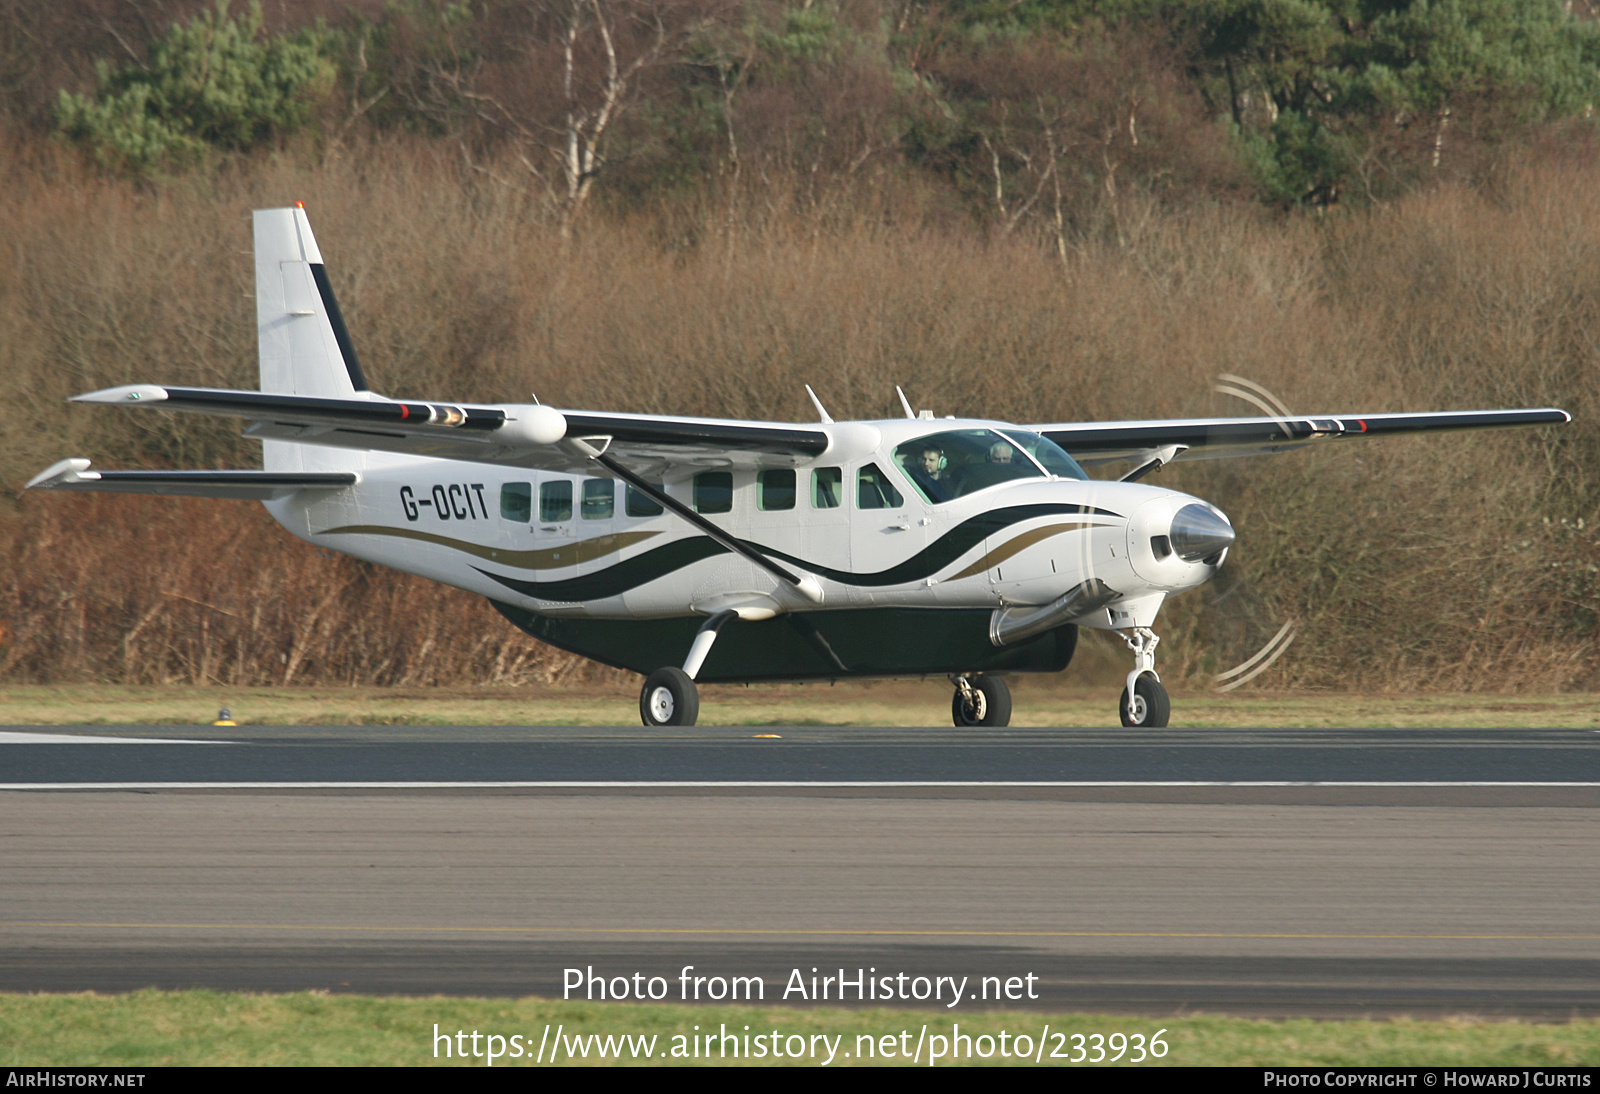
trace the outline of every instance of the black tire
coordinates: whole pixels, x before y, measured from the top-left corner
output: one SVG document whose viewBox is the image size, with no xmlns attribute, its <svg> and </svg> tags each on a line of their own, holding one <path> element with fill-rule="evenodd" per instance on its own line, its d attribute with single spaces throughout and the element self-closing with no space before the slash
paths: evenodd
<svg viewBox="0 0 1600 1094">
<path fill-rule="evenodd" d="M 1164 686 L 1152 676 L 1142 675 L 1135 680 L 1135 713 L 1130 715 L 1127 688 L 1122 691 L 1119 707 L 1122 726 L 1127 727 L 1163 728 L 1168 726 L 1170 715 L 1170 699 Z"/>
<path fill-rule="evenodd" d="M 974 693 L 974 701 L 969 702 L 959 688 L 955 691 L 952 703 L 952 722 L 957 727 L 976 726 L 1002 727 L 1009 725 L 1012 709 L 1012 701 L 1008 686 L 999 677 L 973 676 L 969 681 Z"/>
<path fill-rule="evenodd" d="M 663 726 L 684 726 L 696 724 L 698 713 L 698 695 L 694 681 L 678 667 L 666 667 L 657 670 L 647 678 L 641 690 L 640 711 L 643 724 L 650 727 Z"/>
</svg>

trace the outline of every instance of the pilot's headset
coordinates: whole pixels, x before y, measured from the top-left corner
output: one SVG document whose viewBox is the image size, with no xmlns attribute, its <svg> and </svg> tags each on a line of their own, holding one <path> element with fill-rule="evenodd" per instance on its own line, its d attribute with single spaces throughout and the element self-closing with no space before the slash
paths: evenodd
<svg viewBox="0 0 1600 1094">
<path fill-rule="evenodd" d="M 938 461 L 936 467 L 937 471 L 944 471 L 948 466 L 948 457 L 940 450 L 935 449 L 939 454 Z M 929 450 L 924 450 L 924 455 Z"/>
</svg>

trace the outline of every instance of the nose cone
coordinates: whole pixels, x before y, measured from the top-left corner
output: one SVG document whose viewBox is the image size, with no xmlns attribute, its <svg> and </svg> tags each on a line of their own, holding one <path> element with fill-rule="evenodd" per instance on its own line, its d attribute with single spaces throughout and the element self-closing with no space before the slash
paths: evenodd
<svg viewBox="0 0 1600 1094">
<path fill-rule="evenodd" d="M 1224 516 L 1207 505 L 1189 504 L 1180 509 L 1172 519 L 1170 538 L 1172 550 L 1179 558 L 1187 562 L 1199 562 L 1218 554 L 1230 546 L 1235 540 L 1235 532 Z"/>
</svg>

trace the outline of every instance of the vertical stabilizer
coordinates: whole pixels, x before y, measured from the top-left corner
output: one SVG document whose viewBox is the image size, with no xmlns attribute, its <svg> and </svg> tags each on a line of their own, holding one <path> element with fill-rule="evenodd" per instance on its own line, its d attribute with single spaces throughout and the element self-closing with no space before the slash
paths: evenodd
<svg viewBox="0 0 1600 1094">
<path fill-rule="evenodd" d="M 261 391 L 347 399 L 368 388 L 327 277 L 322 258 L 302 207 L 255 211 L 254 230 Z"/>
<path fill-rule="evenodd" d="M 368 387 L 331 288 L 320 253 L 303 208 L 296 207 L 254 211 L 254 226 L 260 389 L 264 392 L 333 398 L 363 398 Z M 263 467 L 283 471 L 341 469 L 362 462 L 358 456 L 333 449 L 281 441 L 263 441 Z"/>
</svg>

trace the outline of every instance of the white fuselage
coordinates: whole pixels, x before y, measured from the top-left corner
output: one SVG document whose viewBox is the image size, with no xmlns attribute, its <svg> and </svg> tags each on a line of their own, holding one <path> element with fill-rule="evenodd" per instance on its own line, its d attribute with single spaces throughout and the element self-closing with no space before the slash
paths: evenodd
<svg viewBox="0 0 1600 1094">
<path fill-rule="evenodd" d="M 1220 557 L 1191 562 L 1158 548 L 1179 509 L 1198 503 L 1192 496 L 1150 485 L 1049 476 L 1042 470 L 939 501 L 913 480 L 906 451 L 922 437 L 1003 426 L 987 422 L 909 420 L 831 425 L 838 441 L 818 458 L 763 457 L 750 466 L 715 466 L 664 481 L 661 487 L 722 529 L 778 561 L 815 577 L 824 592 L 821 604 L 804 603 L 785 583 L 757 564 L 714 544 L 705 532 L 611 478 L 407 456 L 365 454 L 358 484 L 345 490 L 266 503 L 277 520 L 310 542 L 546 615 L 643 620 L 735 609 L 753 619 L 797 608 L 820 610 L 874 607 L 989 608 L 1048 604 L 1074 587 L 1096 578 L 1119 597 L 1075 622 L 1102 627 L 1148 626 L 1166 596 L 1201 584 L 1214 574 Z"/>
</svg>

